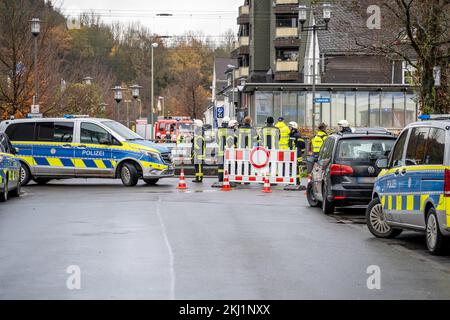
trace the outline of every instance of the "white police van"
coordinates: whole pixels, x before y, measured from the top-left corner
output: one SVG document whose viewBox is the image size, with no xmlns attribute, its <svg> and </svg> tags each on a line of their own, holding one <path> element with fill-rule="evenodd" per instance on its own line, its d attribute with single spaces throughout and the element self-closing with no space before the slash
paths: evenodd
<svg viewBox="0 0 450 320">
<path fill-rule="evenodd" d="M 0 123 L 0 132 L 5 132 L 18 150 L 18 157 L 21 163 L 20 178 L 21 184 L 25 185 L 32 179 L 39 184 L 45 184 L 53 179 L 84 178 L 120 178 L 125 186 L 135 186 L 141 178 L 149 185 L 155 185 L 161 178 L 172 177 L 174 173 L 171 154 L 168 149 L 147 141 L 120 123 L 111 120 L 72 116 L 66 116 L 62 118 L 25 119 L 4 121 Z"/>
<path fill-rule="evenodd" d="M 404 230 L 412 230 L 425 232 L 427 245 L 430 252 L 437 255 L 446 252 L 450 243 L 450 115 L 444 116 L 422 116 L 423 121 L 408 125 L 400 135 L 388 159 L 378 160 L 377 165 L 382 170 L 375 183 L 373 194 L 373 200 L 368 207 L 366 215 L 368 228 L 374 236 L 381 238 L 392 238 L 397 236 Z"/>
</svg>

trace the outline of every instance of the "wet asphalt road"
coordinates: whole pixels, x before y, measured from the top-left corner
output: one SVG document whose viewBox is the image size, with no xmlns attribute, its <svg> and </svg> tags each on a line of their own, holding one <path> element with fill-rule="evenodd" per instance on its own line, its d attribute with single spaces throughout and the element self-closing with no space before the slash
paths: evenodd
<svg viewBox="0 0 450 320">
<path fill-rule="evenodd" d="M 193 186 L 186 192 L 175 191 L 177 180 L 164 180 L 158 187 L 149 187 L 142 184 L 135 188 L 123 188 L 119 181 L 101 180 L 74 180 L 54 182 L 47 186 L 31 185 L 24 189 L 23 197 L 0 205 L 0 299 L 450 299 L 450 257 L 432 257 L 427 253 L 423 235 L 408 232 L 395 240 L 380 240 L 373 238 L 362 223 L 361 210 L 346 210 L 333 217 L 326 217 L 317 209 L 308 208 L 304 192 L 285 192 L 277 189 L 270 195 L 262 194 L 259 187 L 242 189 L 226 193 L 209 188 L 212 181 L 207 181 L 204 186 Z M 381 267 L 381 290 L 368 290 L 366 283 L 368 277 L 367 268 L 372 265 Z M 66 286 L 68 266 L 79 266 L 81 273 L 81 290 L 69 290 Z"/>
</svg>

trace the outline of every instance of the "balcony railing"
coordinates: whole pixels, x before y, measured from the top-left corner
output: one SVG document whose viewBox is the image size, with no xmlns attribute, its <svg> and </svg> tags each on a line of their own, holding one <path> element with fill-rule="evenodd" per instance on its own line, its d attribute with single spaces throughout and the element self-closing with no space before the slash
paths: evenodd
<svg viewBox="0 0 450 320">
<path fill-rule="evenodd" d="M 240 77 L 248 77 L 249 75 L 249 67 L 240 67 L 239 69 L 239 73 Z"/>
<path fill-rule="evenodd" d="M 242 36 L 240 37 L 239 38 L 239 46 L 241 47 L 245 46 L 249 46 L 250 42 L 250 40 L 249 36 Z"/>
<path fill-rule="evenodd" d="M 240 78 L 239 71 L 239 69 L 235 69 L 234 72 L 234 79 L 236 79 Z"/>
<path fill-rule="evenodd" d="M 249 46 L 250 42 L 250 40 L 249 36 L 242 36 L 238 38 L 238 41 L 234 41 L 233 44 L 233 50 L 236 50 L 243 47 Z"/>
<path fill-rule="evenodd" d="M 276 64 L 276 71 L 279 72 L 298 72 L 299 70 L 299 65 L 298 61 L 277 61 Z"/>
<path fill-rule="evenodd" d="M 244 77 L 248 77 L 249 75 L 249 67 L 241 67 L 239 68 L 234 70 L 234 79 L 238 79 Z"/>
<path fill-rule="evenodd" d="M 248 15 L 249 15 L 250 10 L 249 7 L 250 6 L 244 6 L 246 5 L 239 7 L 239 16 Z"/>
<path fill-rule="evenodd" d="M 279 27 L 277 28 L 276 29 L 276 38 L 295 38 L 299 36 L 299 31 L 297 27 Z"/>
<path fill-rule="evenodd" d="M 297 5 L 299 4 L 299 0 L 275 0 L 275 4 L 278 5 Z"/>
</svg>

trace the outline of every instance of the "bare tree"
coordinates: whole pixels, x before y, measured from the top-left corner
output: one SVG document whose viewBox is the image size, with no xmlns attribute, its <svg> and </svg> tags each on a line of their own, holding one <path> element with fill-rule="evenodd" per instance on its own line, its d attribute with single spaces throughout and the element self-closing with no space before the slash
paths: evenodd
<svg viewBox="0 0 450 320">
<path fill-rule="evenodd" d="M 382 29 L 368 32 L 366 25 L 353 26 L 356 42 L 363 48 L 368 51 L 407 61 L 410 65 L 416 68 L 417 82 L 420 93 L 420 103 L 423 113 L 445 113 L 450 111 L 450 14 L 450 0 L 385 0 L 371 1 L 363 0 L 361 1 L 346 1 L 349 5 L 365 14 L 369 5 L 378 5 L 382 11 Z M 438 67 L 441 73 L 441 86 L 435 87 L 435 71 Z"/>
</svg>

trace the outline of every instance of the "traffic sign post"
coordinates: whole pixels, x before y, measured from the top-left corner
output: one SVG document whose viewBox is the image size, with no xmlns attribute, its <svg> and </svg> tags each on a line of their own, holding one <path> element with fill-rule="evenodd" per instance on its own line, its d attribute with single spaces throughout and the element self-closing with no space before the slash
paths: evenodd
<svg viewBox="0 0 450 320">
<path fill-rule="evenodd" d="M 218 106 L 216 110 L 217 114 L 217 118 L 219 119 L 223 119 L 225 115 L 224 116 L 225 110 L 223 106 L 219 107 Z"/>
<path fill-rule="evenodd" d="M 39 114 L 40 112 L 40 106 L 36 104 L 32 104 L 34 105 L 31 105 L 31 114 Z"/>
</svg>

